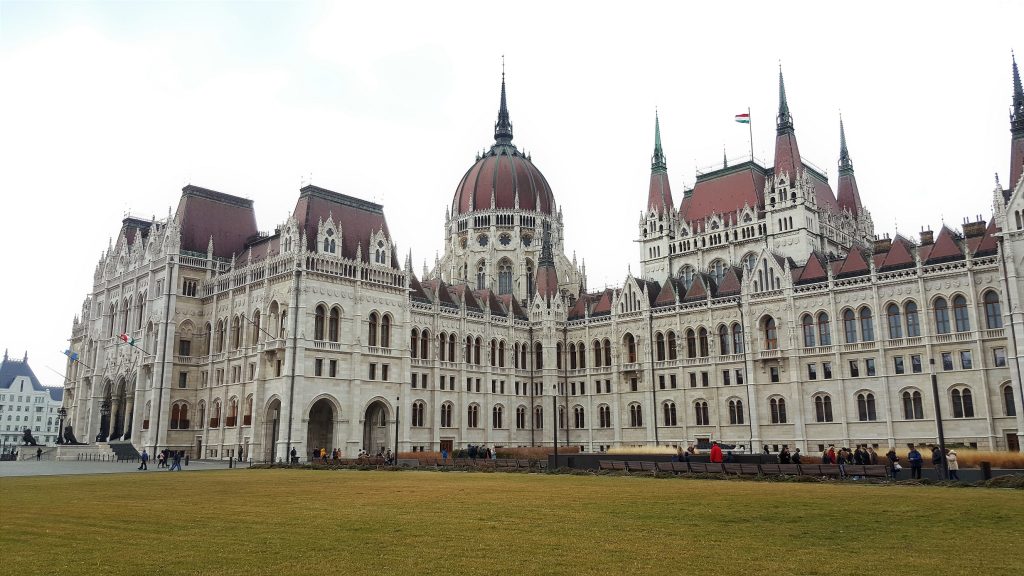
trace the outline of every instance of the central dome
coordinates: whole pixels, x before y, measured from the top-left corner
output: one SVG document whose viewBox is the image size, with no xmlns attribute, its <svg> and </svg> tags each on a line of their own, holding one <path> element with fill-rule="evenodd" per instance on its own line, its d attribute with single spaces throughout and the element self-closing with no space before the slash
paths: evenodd
<svg viewBox="0 0 1024 576">
<path fill-rule="evenodd" d="M 518 151 L 512 143 L 512 127 L 507 109 L 505 83 L 503 74 L 498 121 L 495 125 L 495 144 L 466 172 L 456 189 L 451 210 L 453 216 L 484 210 L 516 210 L 533 211 L 553 215 L 555 207 L 554 197 L 545 178 L 528 157 Z"/>
</svg>

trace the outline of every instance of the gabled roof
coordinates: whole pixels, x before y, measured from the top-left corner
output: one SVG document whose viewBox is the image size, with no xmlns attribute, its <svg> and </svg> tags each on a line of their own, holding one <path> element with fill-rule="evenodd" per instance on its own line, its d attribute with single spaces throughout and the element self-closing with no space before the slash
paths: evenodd
<svg viewBox="0 0 1024 576">
<path fill-rule="evenodd" d="M 997 254 L 998 245 L 996 235 L 999 232 L 993 217 L 986 229 L 984 235 L 977 237 L 971 239 L 972 256 L 976 257 Z"/>
<path fill-rule="evenodd" d="M 502 304 L 495 293 L 490 290 L 481 290 L 474 293 L 478 301 L 482 302 L 490 311 L 492 316 L 507 316 L 508 313 L 506 308 Z"/>
<path fill-rule="evenodd" d="M 599 297 L 591 312 L 592 316 L 606 315 L 611 313 L 613 294 L 614 296 L 613 289 L 606 289 Z"/>
<path fill-rule="evenodd" d="M 498 297 L 507 309 L 510 310 L 514 317 L 521 320 L 528 320 L 529 318 L 516 299 L 510 294 L 499 295 Z"/>
<path fill-rule="evenodd" d="M 925 261 L 926 264 L 932 264 L 956 260 L 964 258 L 964 255 L 954 236 L 953 231 L 944 225 Z"/>
<path fill-rule="evenodd" d="M 181 249 L 205 254 L 208 249 L 211 235 L 214 242 L 214 257 L 229 258 L 234 254 L 241 255 L 248 240 L 258 234 L 253 201 L 189 184 L 183 188 L 175 216 L 181 226 Z"/>
<path fill-rule="evenodd" d="M 6 390 L 10 389 L 15 380 L 20 377 L 24 377 L 28 380 L 32 390 L 38 392 L 46 392 L 52 401 L 61 401 L 63 397 L 63 388 L 43 386 L 32 370 L 27 361 L 27 354 L 24 360 L 20 360 L 10 359 L 5 352 L 3 361 L 0 365 L 0 389 Z"/>
<path fill-rule="evenodd" d="M 341 255 L 346 258 L 356 259 L 358 247 L 362 247 L 362 261 L 368 263 L 375 247 L 368 246 L 371 235 L 382 230 L 386 237 L 391 238 L 381 205 L 312 185 L 307 185 L 300 190 L 300 194 L 293 213 L 295 219 L 304 230 L 307 241 L 307 249 L 316 250 L 319 222 L 332 218 L 339 228 L 342 236 Z M 399 269 L 398 258 L 392 245 L 391 263 L 393 268 Z M 215 238 L 215 250 L 217 246 Z"/>
<path fill-rule="evenodd" d="M 585 317 L 590 299 L 589 295 L 581 294 L 579 298 L 575 301 L 573 305 L 568 311 L 567 318 L 571 320 L 583 318 Z"/>
<path fill-rule="evenodd" d="M 742 275 L 742 269 L 735 267 L 729 267 L 726 271 L 721 282 L 718 286 L 717 295 L 720 297 L 740 294 L 741 290 L 740 280 Z"/>
<path fill-rule="evenodd" d="M 637 278 L 636 281 L 638 288 L 642 289 L 646 289 L 648 304 L 653 306 L 657 297 L 661 290 L 661 285 L 652 280 L 641 279 Z"/>
<path fill-rule="evenodd" d="M 423 286 L 429 288 L 434 294 L 440 305 L 452 308 L 459 308 L 459 304 L 452 296 L 448 286 L 441 279 L 423 282 Z"/>
<path fill-rule="evenodd" d="M 870 269 L 863 253 L 859 249 L 853 248 L 848 254 L 841 267 L 836 275 L 838 277 L 846 277 L 859 275 L 863 275 L 869 273 Z"/>
<path fill-rule="evenodd" d="M 885 257 L 882 263 L 878 268 L 882 271 L 896 270 L 915 266 L 915 260 L 911 251 L 914 246 L 910 241 L 898 234 L 897 234 L 891 244 L 889 251 L 884 255 Z"/>
<path fill-rule="evenodd" d="M 695 274 L 692 282 L 690 286 L 687 290 L 682 300 L 684 302 L 690 302 L 703 299 L 707 299 L 709 292 L 707 287 L 703 278 L 703 274 Z"/>
<path fill-rule="evenodd" d="M 827 280 L 828 276 L 826 269 L 828 262 L 825 256 L 816 251 L 812 251 L 807 261 L 800 274 L 795 282 L 797 284 L 803 284 L 819 282 Z"/>
<path fill-rule="evenodd" d="M 423 287 L 414 273 L 409 273 L 409 279 L 410 297 L 412 300 L 424 303 L 432 303 L 431 299 L 425 292 Z"/>
<path fill-rule="evenodd" d="M 674 305 L 676 302 L 676 292 L 674 284 L 671 278 L 670 278 L 665 281 L 652 304 L 655 306 L 663 306 Z"/>
<path fill-rule="evenodd" d="M 464 284 L 455 285 L 449 287 L 450 291 L 457 295 L 466 307 L 467 309 L 471 309 L 482 312 L 483 308 L 473 295 L 473 290 L 468 286 L 470 285 L 464 283 Z"/>
<path fill-rule="evenodd" d="M 680 207 L 680 214 L 683 221 L 696 223 L 714 214 L 728 214 L 737 212 L 747 205 L 755 209 L 764 205 L 763 192 L 768 171 L 754 162 L 747 162 L 712 172 L 699 175 L 692 191 L 685 195 Z"/>
</svg>

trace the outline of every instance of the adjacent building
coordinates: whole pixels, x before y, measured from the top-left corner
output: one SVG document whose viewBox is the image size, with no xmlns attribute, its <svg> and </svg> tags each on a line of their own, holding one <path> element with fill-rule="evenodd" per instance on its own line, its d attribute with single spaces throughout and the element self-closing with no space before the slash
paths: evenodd
<svg viewBox="0 0 1024 576">
<path fill-rule="evenodd" d="M 6 450 L 16 449 L 22 443 L 25 429 L 29 429 L 38 444 L 54 445 L 57 441 L 59 436 L 59 419 L 58 412 L 62 404 L 64 389 L 57 387 L 47 387 L 42 385 L 29 366 L 27 352 L 22 360 L 10 358 L 6 350 L 0 366 L 0 441 Z"/>
</svg>

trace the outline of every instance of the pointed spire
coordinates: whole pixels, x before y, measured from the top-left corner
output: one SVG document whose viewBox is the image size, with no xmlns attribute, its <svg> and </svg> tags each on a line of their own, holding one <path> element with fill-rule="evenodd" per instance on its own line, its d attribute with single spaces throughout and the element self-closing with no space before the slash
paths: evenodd
<svg viewBox="0 0 1024 576">
<path fill-rule="evenodd" d="M 723 146 L 723 169 L 728 167 L 728 161 L 726 153 L 726 149 L 724 145 Z"/>
<path fill-rule="evenodd" d="M 553 266 L 554 262 L 551 243 L 550 225 L 546 222 L 543 223 L 542 242 L 542 249 L 540 257 L 538 261 L 538 266 L 542 266 L 549 265 Z"/>
<path fill-rule="evenodd" d="M 507 107 L 504 64 L 504 57 L 503 64 L 500 103 L 498 116 L 498 120 L 495 125 L 495 129 L 494 136 L 496 145 L 510 145 L 513 137 L 513 131 L 509 116 L 509 112 Z"/>
<path fill-rule="evenodd" d="M 781 132 L 785 130 L 793 130 L 793 124 L 788 105 L 786 95 L 782 70 L 780 62 L 779 69 L 779 110 L 777 118 L 777 131 Z"/>
<path fill-rule="evenodd" d="M 842 116 L 840 114 L 840 151 L 839 168 L 841 171 L 846 170 L 852 170 L 853 168 L 849 154 L 846 141 L 845 132 Z"/>
<path fill-rule="evenodd" d="M 1013 88 L 1013 94 L 1011 116 L 1011 129 L 1015 134 L 1024 133 L 1024 90 L 1017 64 L 1015 59 L 1015 55 L 1011 52 L 1012 60 Z"/>
<path fill-rule="evenodd" d="M 652 162 L 651 167 L 652 173 L 663 173 L 667 171 L 667 166 L 662 147 L 660 131 L 660 122 L 657 110 L 656 112 L 655 141 L 654 152 L 652 156 Z"/>
</svg>

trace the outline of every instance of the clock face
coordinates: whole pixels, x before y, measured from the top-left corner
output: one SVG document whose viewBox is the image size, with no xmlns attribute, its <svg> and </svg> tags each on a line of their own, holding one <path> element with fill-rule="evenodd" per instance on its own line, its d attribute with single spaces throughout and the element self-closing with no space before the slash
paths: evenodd
<svg viewBox="0 0 1024 576">
<path fill-rule="evenodd" d="M 502 233 L 499 237 L 499 241 L 502 246 L 508 246 L 511 242 L 511 235 L 506 233 Z"/>
<path fill-rule="evenodd" d="M 482 234 L 478 236 L 477 241 L 480 246 L 483 247 L 487 246 L 489 239 L 487 235 L 486 234 Z"/>
<path fill-rule="evenodd" d="M 522 244 L 527 247 L 531 245 L 532 243 L 532 237 L 528 235 L 524 235 L 523 237 L 522 235 Z"/>
</svg>

